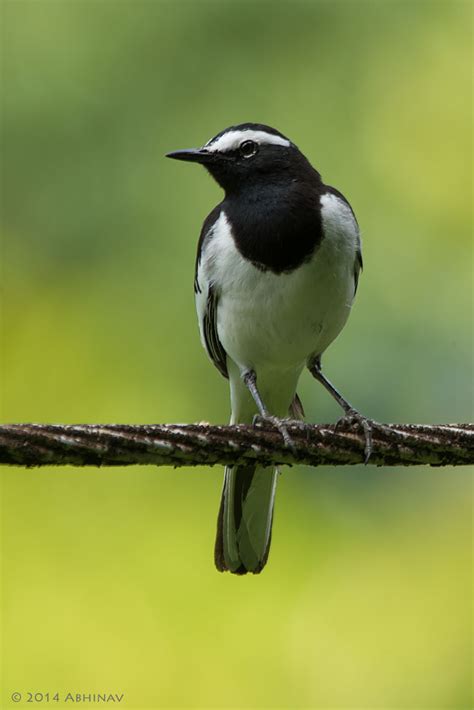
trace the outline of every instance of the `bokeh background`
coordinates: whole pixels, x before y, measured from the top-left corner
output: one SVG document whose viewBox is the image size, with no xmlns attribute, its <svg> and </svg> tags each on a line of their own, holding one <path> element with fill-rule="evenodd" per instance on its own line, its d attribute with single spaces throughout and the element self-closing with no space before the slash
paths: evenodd
<svg viewBox="0 0 474 710">
<path fill-rule="evenodd" d="M 164 160 L 167 150 L 199 145 L 228 125 L 245 121 L 267 122 L 292 137 L 330 183 L 349 197 L 362 227 L 365 267 L 353 313 L 345 331 L 325 356 L 326 372 L 360 410 L 382 421 L 448 422 L 472 419 L 472 348 L 470 198 L 471 161 L 470 2 L 313 1 L 259 2 L 224 1 L 2 0 L 2 257 L 3 269 L 2 418 L 3 422 L 225 422 L 229 415 L 227 384 L 209 363 L 199 343 L 192 289 L 195 247 L 202 220 L 220 198 L 219 189 L 201 168 Z M 262 576 L 239 578 L 215 572 L 212 555 L 222 469 L 169 469 L 162 468 L 2 470 L 2 708 L 22 707 L 10 701 L 11 692 L 125 693 L 126 708 L 398 708 L 471 708 L 471 481 L 468 469 L 377 469 L 371 467 L 287 469 L 279 480 L 271 561 Z M 310 421 L 335 421 L 340 412 L 324 391 L 305 374 L 299 389 Z"/>
</svg>

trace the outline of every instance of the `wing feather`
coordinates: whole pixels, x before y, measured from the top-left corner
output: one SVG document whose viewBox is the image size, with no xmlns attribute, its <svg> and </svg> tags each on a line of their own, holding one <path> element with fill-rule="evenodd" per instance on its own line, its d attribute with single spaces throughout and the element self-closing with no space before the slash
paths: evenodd
<svg viewBox="0 0 474 710">
<path fill-rule="evenodd" d="M 227 355 L 218 336 L 217 327 L 217 312 L 218 302 L 217 295 L 212 285 L 209 285 L 206 309 L 203 321 L 203 334 L 207 351 L 214 364 L 224 377 L 228 378 L 227 361 Z"/>
<path fill-rule="evenodd" d="M 206 271 L 202 263 L 205 259 L 206 244 L 212 239 L 214 227 L 221 213 L 221 205 L 218 205 L 209 215 L 204 222 L 199 239 L 195 269 L 194 287 L 199 324 L 202 342 L 211 360 L 224 377 L 228 378 L 227 363 L 227 355 L 218 336 L 217 324 L 218 296 L 217 290 L 206 276 Z"/>
<path fill-rule="evenodd" d="M 358 285 L 360 272 L 362 271 L 363 267 L 363 261 L 360 240 L 359 238 L 358 244 L 354 266 L 354 297 L 357 292 Z"/>
</svg>

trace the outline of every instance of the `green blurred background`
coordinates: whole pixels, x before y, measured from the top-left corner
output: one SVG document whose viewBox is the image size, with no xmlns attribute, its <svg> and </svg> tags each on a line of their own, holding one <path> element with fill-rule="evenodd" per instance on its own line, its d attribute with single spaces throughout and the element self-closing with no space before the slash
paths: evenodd
<svg viewBox="0 0 474 710">
<path fill-rule="evenodd" d="M 2 0 L 3 259 L 2 420 L 9 422 L 225 422 L 230 414 L 227 386 L 199 346 L 192 291 L 195 246 L 202 220 L 220 198 L 219 189 L 201 169 L 164 160 L 167 151 L 201 144 L 227 125 L 247 121 L 266 122 L 293 138 L 329 182 L 343 191 L 354 206 L 363 234 L 365 269 L 350 324 L 325 356 L 326 372 L 360 410 L 382 421 L 449 422 L 471 419 L 472 349 L 470 199 L 470 2 L 299 2 Z M 285 470 L 279 482 L 271 559 L 262 576 L 239 578 L 215 572 L 212 555 L 222 469 L 135 468 L 3 470 L 3 644 L 1 708 L 29 706 L 10 702 L 11 692 L 123 692 L 127 708 L 471 708 L 471 483 L 468 469 L 295 468 Z M 304 376 L 299 390 L 311 421 L 335 421 L 340 412 L 321 387 Z"/>
</svg>

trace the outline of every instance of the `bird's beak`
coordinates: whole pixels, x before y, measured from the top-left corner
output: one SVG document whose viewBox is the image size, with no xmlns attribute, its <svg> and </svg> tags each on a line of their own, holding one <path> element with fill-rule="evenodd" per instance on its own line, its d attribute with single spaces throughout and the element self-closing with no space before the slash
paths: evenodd
<svg viewBox="0 0 474 710">
<path fill-rule="evenodd" d="M 215 158 L 215 154 L 204 149 L 186 149 L 184 150 L 180 150 L 168 153 L 165 157 L 171 158 L 173 159 L 204 164 L 212 162 Z"/>
</svg>

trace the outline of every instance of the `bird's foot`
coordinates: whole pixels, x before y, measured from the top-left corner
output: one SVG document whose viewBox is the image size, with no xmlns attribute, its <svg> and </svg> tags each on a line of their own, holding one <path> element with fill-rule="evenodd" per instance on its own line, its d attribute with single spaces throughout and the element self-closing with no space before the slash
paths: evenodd
<svg viewBox="0 0 474 710">
<path fill-rule="evenodd" d="M 365 456 L 364 463 L 367 464 L 372 453 L 372 443 L 373 439 L 372 434 L 373 430 L 374 420 L 366 417 L 360 413 L 355 409 L 351 407 L 346 412 L 346 414 L 337 421 L 334 430 L 336 431 L 340 423 L 357 424 L 363 429 L 365 437 L 365 443 L 364 452 Z"/>
<path fill-rule="evenodd" d="M 295 452 L 296 448 L 292 439 L 288 431 L 287 424 L 300 424 L 304 426 L 304 422 L 300 422 L 299 420 L 285 419 L 281 419 L 278 417 L 270 414 L 263 416 L 258 414 L 253 417 L 253 424 L 256 425 L 261 422 L 268 422 L 280 432 L 286 446 Z"/>
</svg>

